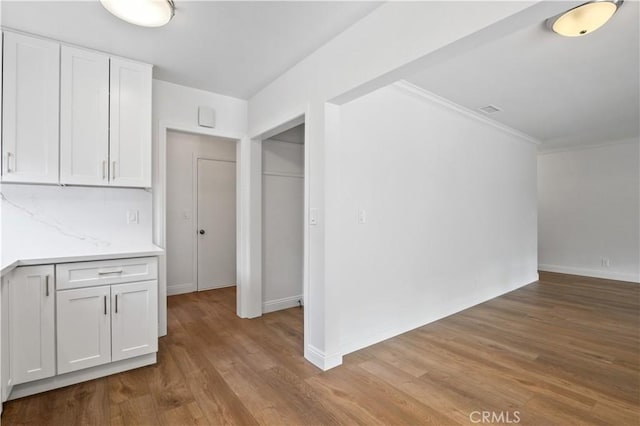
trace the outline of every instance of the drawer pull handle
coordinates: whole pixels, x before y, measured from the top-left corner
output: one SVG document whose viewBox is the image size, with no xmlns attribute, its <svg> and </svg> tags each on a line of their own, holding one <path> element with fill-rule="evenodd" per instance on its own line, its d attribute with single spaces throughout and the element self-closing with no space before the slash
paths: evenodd
<svg viewBox="0 0 640 426">
<path fill-rule="evenodd" d="M 105 294 L 104 299 L 104 315 L 107 315 L 107 297 Z"/>
<path fill-rule="evenodd" d="M 118 313 L 118 294 L 116 294 L 115 297 L 115 313 Z"/>
<path fill-rule="evenodd" d="M 47 298 L 50 294 L 49 287 L 49 275 L 47 275 L 45 276 L 46 292 L 46 293 Z"/>
<path fill-rule="evenodd" d="M 121 268 L 120 270 L 106 271 L 98 271 L 98 275 L 116 274 L 120 274 L 124 272 L 123 271 Z"/>
</svg>

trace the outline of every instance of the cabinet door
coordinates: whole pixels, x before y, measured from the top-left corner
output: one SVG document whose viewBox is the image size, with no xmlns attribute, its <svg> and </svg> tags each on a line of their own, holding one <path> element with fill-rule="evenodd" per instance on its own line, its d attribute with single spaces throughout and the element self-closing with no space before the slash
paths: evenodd
<svg viewBox="0 0 640 426">
<path fill-rule="evenodd" d="M 61 83 L 60 87 L 61 99 L 60 122 L 60 181 L 67 184 L 108 185 L 109 103 L 109 56 L 74 48 L 61 46 Z"/>
<path fill-rule="evenodd" d="M 14 385 L 53 376 L 55 372 L 54 286 L 54 269 L 53 265 L 18 267 L 9 278 L 9 323 L 12 383 Z"/>
<path fill-rule="evenodd" d="M 158 351 L 157 280 L 149 281 L 115 285 L 111 286 L 113 311 L 112 316 L 112 360 L 116 361 Z"/>
<path fill-rule="evenodd" d="M 111 184 L 115 186 L 136 187 L 151 187 L 151 122 L 152 70 L 150 65 L 143 64 L 112 58 L 110 64 L 110 158 L 111 162 L 110 172 Z"/>
<path fill-rule="evenodd" d="M 101 286 L 78 289 L 57 291 L 57 338 L 58 374 L 70 372 L 111 362 L 110 309 L 110 286 Z"/>
<path fill-rule="evenodd" d="M 58 183 L 59 135 L 59 47 L 57 43 L 6 32 L 4 36 L 3 79 L 3 91 L 2 168 L 2 180 L 7 182 Z"/>
</svg>

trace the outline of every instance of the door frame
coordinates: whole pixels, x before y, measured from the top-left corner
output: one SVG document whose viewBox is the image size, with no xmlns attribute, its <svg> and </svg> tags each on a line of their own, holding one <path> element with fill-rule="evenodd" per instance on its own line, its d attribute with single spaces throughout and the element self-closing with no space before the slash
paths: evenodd
<svg viewBox="0 0 640 426">
<path fill-rule="evenodd" d="M 236 282 L 235 286 L 238 286 L 237 280 L 239 279 L 237 274 L 238 264 L 238 216 L 238 175 L 237 171 L 238 167 L 237 160 L 222 160 L 208 156 L 194 153 L 192 160 L 192 230 L 193 264 L 194 290 L 199 292 L 198 257 L 199 248 L 198 243 L 198 219 L 198 159 L 230 163 L 234 163 L 236 170 Z"/>
<path fill-rule="evenodd" d="M 169 130 L 232 140 L 236 142 L 237 210 L 237 277 L 237 315 L 243 318 L 253 318 L 261 315 L 256 305 L 255 293 L 261 282 L 261 269 L 251 254 L 261 243 L 260 231 L 251 229 L 260 219 L 260 209 L 251 207 L 261 205 L 260 188 L 256 188 L 255 177 L 261 175 L 261 165 L 254 160 L 256 143 L 244 134 L 223 131 L 185 124 L 167 122 L 160 120 L 157 129 L 158 146 L 157 153 L 157 170 L 154 174 L 153 189 L 153 243 L 166 249 L 167 173 L 167 134 Z M 167 311 L 166 307 L 167 293 L 166 255 L 159 256 L 159 336 L 167 335 Z"/>
</svg>

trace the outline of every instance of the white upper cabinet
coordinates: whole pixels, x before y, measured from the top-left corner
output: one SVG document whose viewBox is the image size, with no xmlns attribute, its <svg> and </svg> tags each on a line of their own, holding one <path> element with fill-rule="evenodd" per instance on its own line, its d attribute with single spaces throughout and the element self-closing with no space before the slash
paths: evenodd
<svg viewBox="0 0 640 426">
<path fill-rule="evenodd" d="M 85 49 L 71 47 L 55 42 L 5 31 L 3 49 L 3 75 L 2 182 L 55 183 L 96 186 L 151 187 L 152 66 Z"/>
<path fill-rule="evenodd" d="M 51 183 L 58 183 L 59 139 L 59 44 L 8 32 L 4 33 L 3 60 L 3 91 L 2 166 L 2 180 L 6 182 Z"/>
<path fill-rule="evenodd" d="M 61 99 L 60 122 L 60 182 L 64 184 L 109 185 L 108 165 L 109 159 L 109 56 L 85 50 L 61 46 L 61 76 L 60 87 Z"/>
<path fill-rule="evenodd" d="M 110 133 L 109 137 L 110 157 L 110 174 L 111 184 L 115 186 L 136 187 L 151 187 L 151 110 L 152 88 L 152 66 L 115 58 L 112 58 L 110 72 Z"/>
</svg>

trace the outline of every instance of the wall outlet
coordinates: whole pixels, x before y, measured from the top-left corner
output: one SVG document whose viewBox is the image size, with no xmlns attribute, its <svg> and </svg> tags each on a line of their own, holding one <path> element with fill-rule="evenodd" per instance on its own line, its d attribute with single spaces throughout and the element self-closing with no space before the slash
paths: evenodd
<svg viewBox="0 0 640 426">
<path fill-rule="evenodd" d="M 127 224 L 139 224 L 139 210 L 128 210 L 127 213 Z"/>
<path fill-rule="evenodd" d="M 601 266 L 604 267 L 610 267 L 610 259 L 606 257 L 602 257 L 601 260 Z"/>
</svg>

